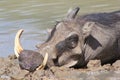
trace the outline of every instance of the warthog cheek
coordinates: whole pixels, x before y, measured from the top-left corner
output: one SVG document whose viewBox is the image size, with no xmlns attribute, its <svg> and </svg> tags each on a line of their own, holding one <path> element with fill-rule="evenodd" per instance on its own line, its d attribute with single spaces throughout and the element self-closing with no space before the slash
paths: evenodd
<svg viewBox="0 0 120 80">
<path fill-rule="evenodd" d="M 72 51 L 72 52 L 79 54 L 83 53 L 82 52 L 81 48 L 79 47 L 81 46 L 79 46 L 75 47 Z"/>
</svg>

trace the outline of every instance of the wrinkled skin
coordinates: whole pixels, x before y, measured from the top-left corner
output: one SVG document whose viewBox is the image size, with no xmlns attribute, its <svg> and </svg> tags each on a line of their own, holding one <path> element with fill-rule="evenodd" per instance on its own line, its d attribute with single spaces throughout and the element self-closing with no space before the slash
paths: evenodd
<svg viewBox="0 0 120 80">
<path fill-rule="evenodd" d="M 49 37 L 46 41 L 42 44 L 37 45 L 37 47 L 41 54 L 42 53 L 49 53 L 49 57 L 48 66 L 53 66 L 55 65 L 69 67 L 82 67 L 86 65 L 89 60 L 94 59 L 100 59 L 102 62 L 102 64 L 109 63 L 111 63 L 118 59 L 120 59 L 120 11 L 113 12 L 109 13 L 102 13 L 90 14 L 82 16 L 76 16 L 79 10 L 78 6 L 77 8 L 74 9 L 68 12 L 67 17 L 63 20 L 57 23 L 54 28 L 53 28 Z M 45 55 L 43 54 L 42 54 L 43 56 Z"/>
</svg>

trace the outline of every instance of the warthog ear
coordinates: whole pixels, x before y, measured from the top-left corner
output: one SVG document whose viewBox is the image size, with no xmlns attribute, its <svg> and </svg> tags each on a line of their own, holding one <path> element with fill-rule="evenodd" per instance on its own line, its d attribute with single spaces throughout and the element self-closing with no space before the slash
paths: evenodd
<svg viewBox="0 0 120 80">
<path fill-rule="evenodd" d="M 83 27 L 82 29 L 84 37 L 86 37 L 90 35 L 92 31 L 93 27 L 95 23 L 96 22 L 86 22 Z"/>
<path fill-rule="evenodd" d="M 66 18 L 68 20 L 74 19 L 76 16 L 80 8 L 78 7 L 77 7 L 73 9 L 70 8 L 68 11 Z"/>
</svg>

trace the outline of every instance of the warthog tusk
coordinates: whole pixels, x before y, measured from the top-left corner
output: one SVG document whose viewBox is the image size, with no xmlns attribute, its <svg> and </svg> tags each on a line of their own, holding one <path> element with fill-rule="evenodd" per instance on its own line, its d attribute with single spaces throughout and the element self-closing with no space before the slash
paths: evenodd
<svg viewBox="0 0 120 80">
<path fill-rule="evenodd" d="M 46 53 L 42 64 L 37 68 L 35 69 L 37 70 L 44 69 L 45 65 L 46 66 L 48 58 L 48 53 Z"/>
<path fill-rule="evenodd" d="M 19 55 L 21 52 L 22 50 L 23 52 L 23 49 L 20 43 L 20 37 L 22 33 L 24 30 L 22 29 L 20 29 L 17 33 L 15 37 L 15 42 L 14 43 L 15 47 L 14 45 L 14 51 L 16 56 L 19 57 Z"/>
</svg>

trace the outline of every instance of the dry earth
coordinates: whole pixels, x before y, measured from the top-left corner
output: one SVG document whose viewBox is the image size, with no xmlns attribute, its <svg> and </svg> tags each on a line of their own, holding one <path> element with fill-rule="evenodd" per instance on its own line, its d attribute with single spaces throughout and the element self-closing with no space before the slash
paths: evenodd
<svg viewBox="0 0 120 80">
<path fill-rule="evenodd" d="M 87 63 L 87 68 L 83 69 L 66 68 L 64 67 L 51 67 L 50 69 L 46 70 L 39 70 L 32 73 L 29 72 L 25 70 L 21 70 L 19 66 L 18 61 L 14 56 L 10 56 L 6 58 L 0 58 L 0 80 L 120 80 L 120 60 L 118 60 L 112 65 L 108 64 L 101 66 L 101 64 L 99 60 L 93 60 L 89 61 L 88 65 Z"/>
</svg>

